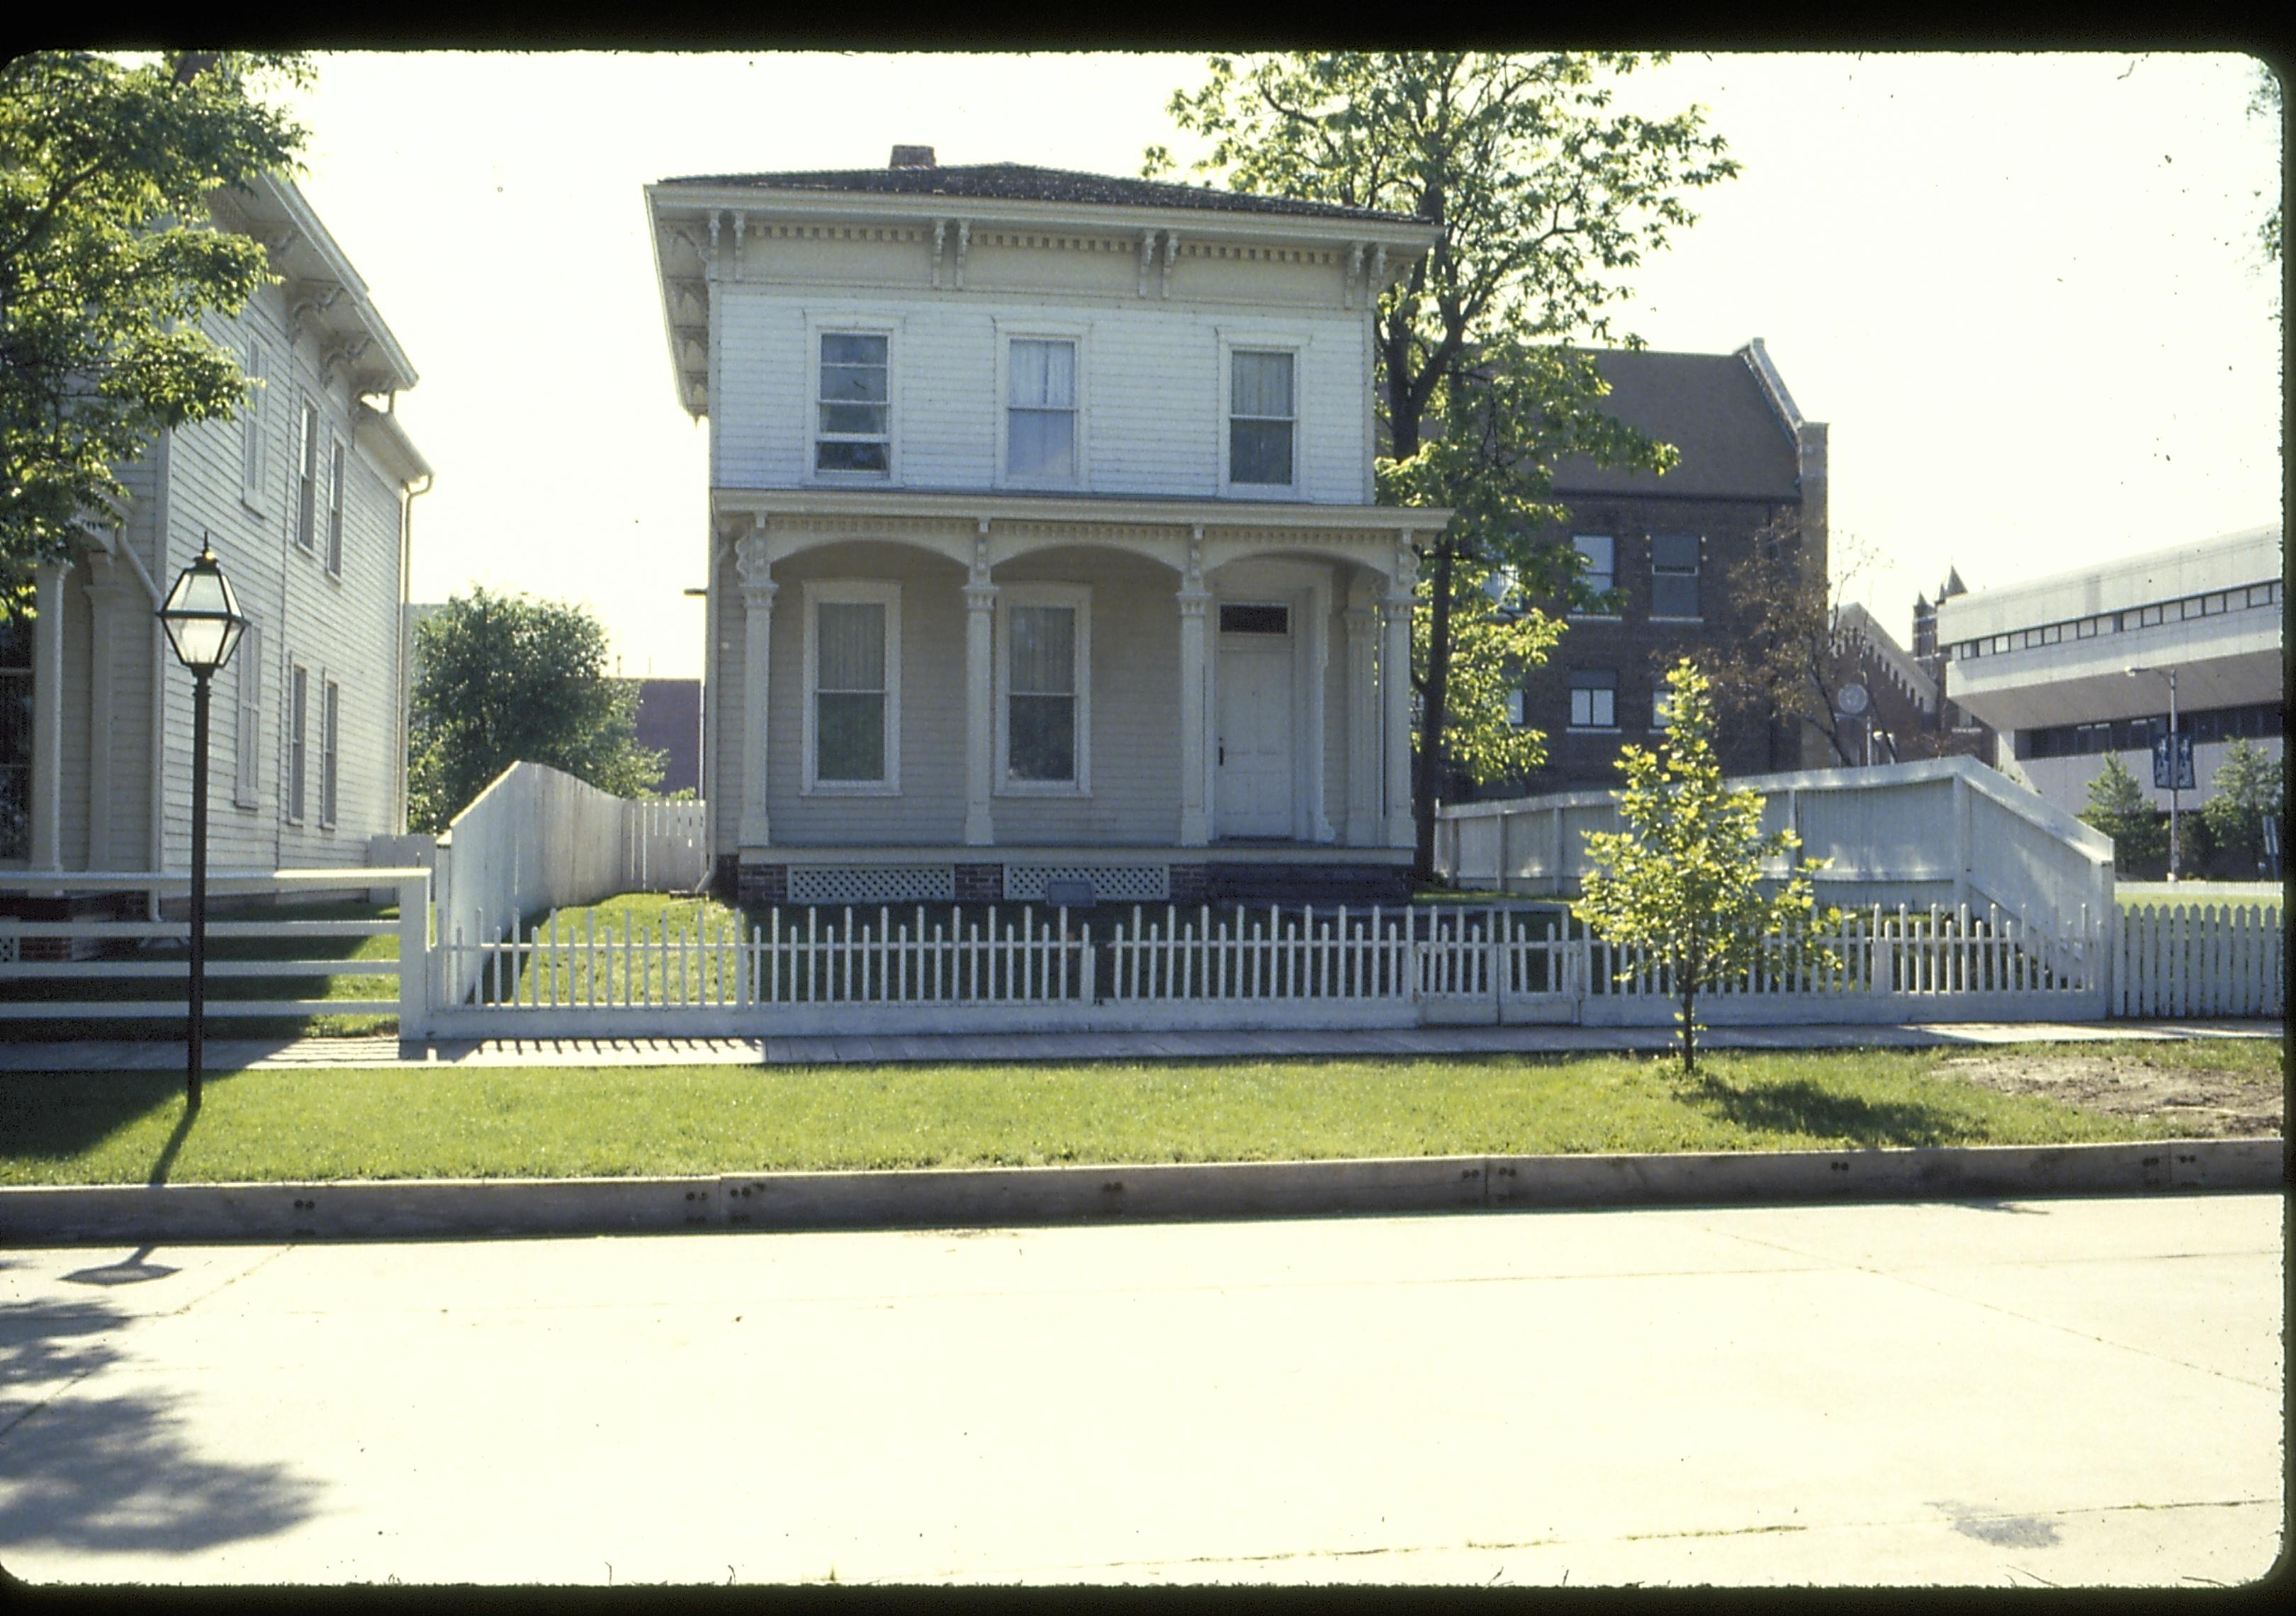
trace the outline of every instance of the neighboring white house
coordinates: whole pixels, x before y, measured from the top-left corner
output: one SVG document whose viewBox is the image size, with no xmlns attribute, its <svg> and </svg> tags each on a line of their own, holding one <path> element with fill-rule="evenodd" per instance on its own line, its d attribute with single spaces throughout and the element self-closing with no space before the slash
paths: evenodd
<svg viewBox="0 0 2296 1616">
<path fill-rule="evenodd" d="M 2226 748 L 2243 737 L 2277 757 L 2284 734 L 2284 560 L 2280 527 L 2254 528 L 2100 567 L 1939 600 L 1936 637 L 1945 658 L 1947 696 L 2000 734 L 1996 767 L 2068 812 L 2080 812 L 2107 752 L 2118 755 L 2157 808 L 2168 808 L 2171 793 L 2152 785 L 2151 743 L 2168 731 L 2169 670 L 2177 674 L 2178 731 L 2194 738 L 2194 790 L 2183 798 L 2188 808 L 2205 800 Z"/>
<path fill-rule="evenodd" d="M 825 901 L 1044 898 L 1048 882 L 1109 898 L 1401 898 L 1411 849 L 1407 677 L 1414 544 L 1449 513 L 1374 505 L 1373 303 L 1435 240 L 1435 225 L 1392 214 L 1016 165 L 935 168 L 930 148 L 897 147 L 888 169 L 681 177 L 646 189 L 679 400 L 711 423 L 706 790 L 718 880 L 747 898 Z"/>
<path fill-rule="evenodd" d="M 210 542 L 250 622 L 236 655 L 212 683 L 209 861 L 218 870 L 363 865 L 370 836 L 402 829 L 405 790 L 400 616 L 406 566 L 408 488 L 430 474 L 389 406 L 417 376 L 348 260 L 292 185 L 266 176 L 247 190 L 213 193 L 217 225 L 262 242 L 281 283 L 263 288 L 238 318 L 211 318 L 204 328 L 262 382 L 258 406 L 233 422 L 202 422 L 167 432 L 122 475 L 130 496 L 121 509 L 90 513 L 66 562 L 38 571 L 37 618 L 0 633 L 0 869 L 181 871 L 189 862 L 193 680 L 168 647 L 154 612 L 180 570 Z"/>
</svg>

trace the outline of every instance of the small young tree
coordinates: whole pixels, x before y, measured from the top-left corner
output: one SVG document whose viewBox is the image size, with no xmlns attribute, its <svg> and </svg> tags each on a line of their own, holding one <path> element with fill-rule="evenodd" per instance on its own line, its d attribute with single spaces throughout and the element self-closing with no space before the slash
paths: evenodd
<svg viewBox="0 0 2296 1616">
<path fill-rule="evenodd" d="M 2087 787 L 2088 807 L 2077 817 L 2112 839 L 2116 870 L 2124 874 L 2167 856 L 2166 822 L 2144 798 L 2135 775 L 2114 754 L 2107 752 L 2102 770 Z"/>
<path fill-rule="evenodd" d="M 604 628 L 578 605 L 492 594 L 480 587 L 419 622 L 414 632 L 421 670 L 414 688 L 410 730 L 409 828 L 439 832 L 504 769 L 520 760 L 556 767 L 619 796 L 644 796 L 660 785 L 664 754 L 636 744 L 636 682 L 611 677 Z"/>
<path fill-rule="evenodd" d="M 1760 793 L 1726 786 L 1713 744 L 1714 712 L 1709 679 L 1685 658 L 1666 676 L 1672 698 L 1669 724 L 1659 754 L 1634 745 L 1623 748 L 1617 764 L 1628 783 L 1618 795 L 1625 832 L 1586 833 L 1592 862 L 1578 910 L 1596 931 L 1616 944 L 1646 949 L 1662 964 L 1676 997 L 1683 1073 L 1695 1072 L 1696 1002 L 1703 988 L 1758 964 L 1774 968 L 1831 962 L 1831 953 L 1811 937 L 1815 905 L 1808 876 L 1826 862 L 1803 859 L 1775 892 L 1765 894 L 1759 885 L 1764 861 L 1800 848 L 1800 837 L 1789 828 L 1764 836 Z"/>
<path fill-rule="evenodd" d="M 2201 816 L 2218 847 L 2234 854 L 2251 867 L 2262 860 L 2264 820 L 2282 815 L 2284 809 L 2284 760 L 2269 755 L 2246 739 L 2238 739 L 2230 744 L 2211 783 L 2214 794 L 2202 806 Z"/>
</svg>

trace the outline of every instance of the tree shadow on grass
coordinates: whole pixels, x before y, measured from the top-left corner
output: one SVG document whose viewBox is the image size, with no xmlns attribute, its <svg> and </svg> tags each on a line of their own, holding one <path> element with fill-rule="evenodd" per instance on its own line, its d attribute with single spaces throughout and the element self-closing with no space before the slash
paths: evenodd
<svg viewBox="0 0 2296 1616">
<path fill-rule="evenodd" d="M 0 1307 L 0 1552 L 15 1560 L 23 1551 L 198 1553 L 221 1545 L 282 1534 L 309 1518 L 316 1511 L 318 1486 L 279 1464 L 233 1463 L 205 1456 L 186 1436 L 174 1399 L 132 1390 L 107 1396 L 102 1375 L 120 1364 L 121 1353 L 106 1337 L 131 1327 L 131 1317 L 101 1298 Z"/>
<path fill-rule="evenodd" d="M 1934 1146 L 1967 1143 L 1969 1129 L 1965 1120 L 1923 1103 L 1875 1100 L 1828 1089 L 1805 1079 L 1791 1079 L 1741 1088 L 1707 1074 L 1678 1083 L 1677 1093 L 1682 1103 L 1715 1119 L 1752 1131 L 1847 1140 L 1862 1148 Z"/>
</svg>

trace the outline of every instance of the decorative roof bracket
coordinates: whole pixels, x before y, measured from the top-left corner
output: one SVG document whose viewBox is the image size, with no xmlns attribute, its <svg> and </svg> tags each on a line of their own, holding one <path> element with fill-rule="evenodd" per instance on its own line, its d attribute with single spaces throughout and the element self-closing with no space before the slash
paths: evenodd
<svg viewBox="0 0 2296 1616">
<path fill-rule="evenodd" d="M 1160 280 L 1160 299 L 1168 300 L 1171 269 L 1177 255 L 1177 233 L 1166 231 Z"/>
<path fill-rule="evenodd" d="M 961 291 L 965 286 L 965 273 L 969 245 L 970 220 L 958 220 L 955 267 L 955 287 Z"/>
</svg>

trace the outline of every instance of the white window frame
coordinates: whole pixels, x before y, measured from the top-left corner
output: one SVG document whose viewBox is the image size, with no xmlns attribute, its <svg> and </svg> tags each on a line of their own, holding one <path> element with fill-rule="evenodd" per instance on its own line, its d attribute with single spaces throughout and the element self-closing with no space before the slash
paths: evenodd
<svg viewBox="0 0 2296 1616">
<path fill-rule="evenodd" d="M 808 484 L 828 487 L 896 487 L 901 484 L 904 463 L 900 431 L 904 416 L 901 398 L 901 322 L 898 318 L 808 315 L 806 324 L 805 460 L 802 478 Z M 818 465 L 818 448 L 825 438 L 820 430 L 822 340 L 832 333 L 883 337 L 887 344 L 887 470 L 884 473 L 821 470 Z M 849 435 L 830 435 L 827 441 L 863 441 Z"/>
<path fill-rule="evenodd" d="M 1671 533 L 1664 535 L 1653 535 L 1652 538 L 1652 621 L 1702 624 L 1705 602 L 1703 573 L 1703 537 L 1699 535 Z M 1690 578 L 1698 595 L 1699 611 L 1693 615 L 1661 613 L 1657 611 L 1658 580 L 1660 577 L 1685 577 Z M 1679 569 L 1660 569 L 1657 543 L 1660 537 L 1691 539 L 1696 547 L 1696 559 L 1686 574 Z"/>
<path fill-rule="evenodd" d="M 348 486 L 351 471 L 349 447 L 341 436 L 331 433 L 328 468 L 324 562 L 327 574 L 340 580 L 343 567 Z"/>
<path fill-rule="evenodd" d="M 295 546 L 310 554 L 316 555 L 319 470 L 319 447 L 324 424 L 317 400 L 308 396 L 300 398 L 294 463 L 290 469 L 293 485 L 290 513 Z"/>
<path fill-rule="evenodd" d="M 1618 555 L 1619 541 L 1617 534 L 1574 533 L 1571 537 L 1573 550 L 1584 554 L 1578 548 L 1584 543 L 1595 540 L 1606 541 L 1611 547 L 1611 566 L 1606 575 L 1610 580 L 1610 586 L 1600 593 L 1610 593 L 1618 587 Z M 1620 621 L 1619 613 L 1611 611 L 1582 611 L 1573 607 L 1569 613 L 1571 618 L 1589 621 Z"/>
<path fill-rule="evenodd" d="M 270 358 L 264 340 L 252 333 L 247 338 L 243 375 L 257 385 L 241 422 L 242 504 L 259 516 L 266 513 L 267 498 L 268 436 L 266 431 L 269 390 L 266 384 Z"/>
<path fill-rule="evenodd" d="M 804 699 L 802 722 L 803 796 L 899 796 L 900 683 L 900 583 L 882 580 L 824 579 L 806 581 L 802 587 L 804 601 Z M 884 779 L 878 781 L 822 780 L 817 775 L 818 611 L 824 604 L 875 603 L 885 608 Z"/>
<path fill-rule="evenodd" d="M 1217 332 L 1218 351 L 1217 449 L 1220 491 L 1223 497 L 1275 502 L 1305 500 L 1305 469 L 1308 414 L 1306 406 L 1308 336 L 1300 332 L 1221 328 Z M 1292 480 L 1288 484 L 1238 483 L 1233 479 L 1231 428 L 1234 390 L 1234 356 L 1239 352 L 1289 354 L 1292 358 Z"/>
<path fill-rule="evenodd" d="M 264 643 L 261 624 L 251 618 L 246 624 L 234 659 L 236 668 L 234 802 L 236 807 L 251 808 L 259 806 L 260 780 L 259 767 L 262 732 Z"/>
<path fill-rule="evenodd" d="M 308 738 L 309 668 L 290 660 L 285 718 L 288 762 L 282 792 L 282 813 L 289 824 L 304 824 L 307 811 Z"/>
<path fill-rule="evenodd" d="M 1566 677 L 1566 691 L 1569 702 L 1567 730 L 1571 733 L 1620 734 L 1617 709 L 1620 685 L 1615 670 L 1602 669 L 1572 669 Z M 1594 707 L 1589 703 L 1589 722 L 1578 722 L 1577 697 L 1583 691 L 1590 695 L 1599 693 L 1607 693 L 1611 699 L 1611 721 L 1606 724 L 1591 721 Z M 1612 682 L 1607 686 L 1580 686 L 1570 681 L 1579 674 L 1591 675 L 1610 673 Z"/>
<path fill-rule="evenodd" d="M 339 681 L 327 677 L 324 668 L 321 671 L 321 751 L 319 824 L 323 829 L 332 830 L 339 821 L 339 786 L 340 700 Z"/>
<path fill-rule="evenodd" d="M 996 465 L 999 487 L 1083 490 L 1089 487 L 1088 327 L 1085 324 L 1034 321 L 1008 323 L 1001 318 L 996 322 Z M 1015 475 L 1011 469 L 1011 347 L 1015 341 L 1069 341 L 1075 349 L 1074 373 L 1072 476 L 1068 479 Z"/>
<path fill-rule="evenodd" d="M 1082 585 L 1024 582 L 1005 585 L 997 591 L 995 631 L 995 749 L 997 796 L 1090 797 L 1090 587 Z M 1075 779 L 1067 781 L 1016 780 L 1010 769 L 1011 611 L 1015 607 L 1067 606 L 1075 612 L 1074 670 L 1075 730 L 1074 742 Z"/>
</svg>

